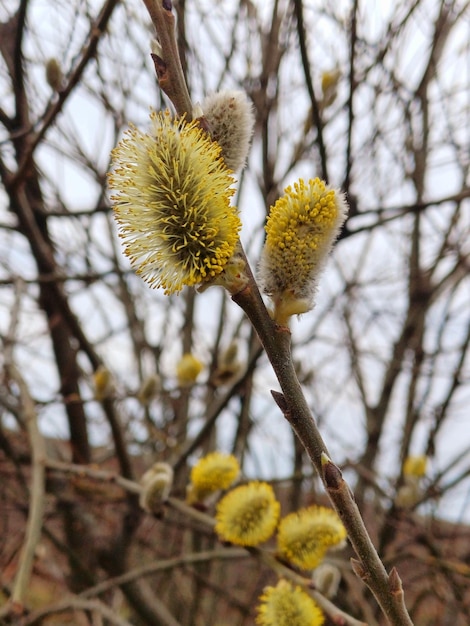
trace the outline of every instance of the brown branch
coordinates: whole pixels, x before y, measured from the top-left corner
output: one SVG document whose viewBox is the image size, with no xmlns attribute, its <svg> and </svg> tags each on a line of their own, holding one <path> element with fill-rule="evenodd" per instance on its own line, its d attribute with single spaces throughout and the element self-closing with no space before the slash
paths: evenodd
<svg viewBox="0 0 470 626">
<path fill-rule="evenodd" d="M 171 0 L 143 0 L 156 30 L 159 42 L 158 54 L 152 54 L 160 87 L 172 102 L 178 115 L 182 117 L 185 113 L 188 120 L 192 120 L 192 105 L 185 79 L 181 62 L 176 38 L 175 19 L 172 13 L 172 5 Z"/>
<path fill-rule="evenodd" d="M 234 547 L 208 551 L 204 551 L 196 553 L 187 553 L 174 558 L 160 560 L 156 562 L 152 562 L 129 571 L 119 576 L 114 577 L 100 583 L 86 590 L 80 594 L 81 597 L 87 598 L 103 594 L 111 589 L 144 577 L 150 576 L 156 573 L 177 568 L 183 566 L 217 560 L 236 560 L 249 558 L 249 553 L 243 548 L 235 548 Z"/>
<path fill-rule="evenodd" d="M 98 17 L 90 27 L 87 44 L 84 45 L 82 54 L 75 68 L 70 75 L 63 89 L 59 91 L 57 100 L 51 102 L 42 117 L 42 122 L 38 130 L 28 138 L 27 146 L 22 155 L 21 161 L 10 183 L 13 186 L 22 181 L 25 173 L 31 163 L 35 150 L 44 137 L 47 131 L 54 122 L 62 110 L 66 101 L 82 78 L 83 74 L 91 59 L 95 56 L 99 42 L 103 34 L 106 29 L 113 12 L 118 3 L 118 0 L 107 0 L 103 6 Z M 30 129 L 24 128 L 25 132 L 28 133 Z"/>
<path fill-rule="evenodd" d="M 132 623 L 122 618 L 109 608 L 105 604 L 98 600 L 89 600 L 73 596 L 60 603 L 40 610 L 35 611 L 27 617 L 16 622 L 16 626 L 33 626 L 41 624 L 44 618 L 48 616 L 63 613 L 69 611 L 87 611 L 99 614 L 112 624 L 116 626 L 133 626 Z"/>
<path fill-rule="evenodd" d="M 12 593 L 8 603 L 2 609 L 0 616 L 21 613 L 28 593 L 36 547 L 40 539 L 45 501 L 45 474 L 44 463 L 46 456 L 45 442 L 38 428 L 37 415 L 34 402 L 29 392 L 28 386 L 17 367 L 10 361 L 6 366 L 7 378 L 17 386 L 23 408 L 23 413 L 32 452 L 32 461 L 31 465 L 32 477 L 30 492 L 29 512 L 26 527 L 25 541 L 21 553 Z"/>
<path fill-rule="evenodd" d="M 43 463 L 46 456 L 46 448 L 44 439 L 39 430 L 36 411 L 26 383 L 15 366 L 8 366 L 8 375 L 18 386 L 24 407 L 24 412 L 32 453 L 32 459 L 31 468 L 32 474 L 31 495 L 26 532 L 26 541 L 19 568 L 12 598 L 13 604 L 22 603 L 26 595 L 34 557 L 34 552 L 41 535 L 41 529 L 45 500 L 45 476 Z"/>
<path fill-rule="evenodd" d="M 316 128 L 317 134 L 317 142 L 320 156 L 321 176 L 324 180 L 328 182 L 328 162 L 325 143 L 323 136 L 323 123 L 321 116 L 319 104 L 315 94 L 312 78 L 312 73 L 311 66 L 308 54 L 306 39 L 306 31 L 303 16 L 303 5 L 302 0 L 294 0 L 295 11 L 297 20 L 297 30 L 301 56 L 307 90 L 309 95 L 312 109 L 313 122 Z"/>
<path fill-rule="evenodd" d="M 136 495 L 140 494 L 141 488 L 139 484 L 133 481 L 123 477 L 116 473 L 106 470 L 100 470 L 93 466 L 82 465 L 78 464 L 62 462 L 48 458 L 45 462 L 46 467 L 52 470 L 75 474 L 81 476 L 86 476 L 97 481 L 113 483 L 119 486 L 128 493 Z"/>
<path fill-rule="evenodd" d="M 272 392 L 273 397 L 304 446 L 323 483 L 332 502 L 346 529 L 350 540 L 360 560 L 360 565 L 364 573 L 363 580 L 370 588 L 390 624 L 396 626 L 412 625 L 403 600 L 403 594 L 397 591 L 396 574 L 391 578 L 385 569 L 370 538 L 350 489 L 342 478 L 340 470 L 330 461 L 327 449 L 308 406 L 296 374 L 291 352 L 291 341 L 289 328 L 277 326 L 267 312 L 252 274 L 248 286 L 231 297 L 245 312 L 256 329 L 279 382 L 282 392 Z M 247 263 L 247 273 L 251 274 Z"/>
<path fill-rule="evenodd" d="M 358 0 L 354 0 L 353 6 L 351 12 L 350 43 L 350 55 L 349 78 L 349 91 L 347 103 L 348 115 L 347 143 L 346 152 L 346 172 L 343 184 L 343 190 L 349 194 L 350 181 L 352 165 L 352 140 L 354 119 L 355 115 L 353 106 L 354 96 L 357 84 L 355 73 L 356 47 L 357 39 L 357 22 Z"/>
<path fill-rule="evenodd" d="M 360 561 L 355 561 L 355 572 L 373 592 L 390 624 L 403 625 L 413 625 L 406 609 L 401 581 L 394 567 L 388 575 L 375 550 L 349 487 L 342 477 L 341 471 L 330 459 L 323 456 L 323 477 L 327 492 L 333 504 L 348 532 L 348 536 Z"/>
</svg>

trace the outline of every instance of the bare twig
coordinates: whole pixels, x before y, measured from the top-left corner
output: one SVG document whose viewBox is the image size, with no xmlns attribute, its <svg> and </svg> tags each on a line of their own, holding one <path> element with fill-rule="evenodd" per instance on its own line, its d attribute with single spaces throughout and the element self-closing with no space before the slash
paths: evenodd
<svg viewBox="0 0 470 626">
<path fill-rule="evenodd" d="M 99 595 L 113 588 L 165 570 L 171 570 L 182 566 L 218 560 L 236 560 L 249 558 L 249 554 L 245 549 L 239 548 L 226 548 L 217 550 L 205 551 L 194 553 L 187 553 L 174 558 L 161 560 L 157 562 L 152 562 L 129 571 L 119 576 L 111 578 L 88 589 L 81 594 L 81 597 L 87 598 Z"/>
<path fill-rule="evenodd" d="M 27 150 L 24 151 L 22 158 L 17 170 L 14 175 L 14 180 L 10 181 L 13 184 L 23 179 L 25 171 L 29 166 L 35 150 L 44 137 L 47 131 L 54 122 L 62 110 L 66 101 L 83 76 L 84 71 L 95 54 L 103 32 L 106 28 L 114 9 L 117 4 L 117 0 L 107 0 L 104 4 L 99 15 L 93 24 L 91 24 L 87 42 L 84 47 L 81 57 L 76 66 L 68 78 L 66 86 L 60 91 L 57 100 L 53 101 L 46 110 L 43 116 L 42 122 L 36 132 L 29 138 Z M 25 129 L 28 133 L 31 129 Z"/>
<path fill-rule="evenodd" d="M 20 305 L 24 284 L 20 282 L 17 286 L 15 302 L 11 314 L 10 326 L 6 342 L 4 354 L 5 360 L 5 369 L 7 380 L 17 387 L 23 415 L 23 422 L 26 427 L 32 452 L 32 472 L 30 504 L 24 543 L 21 553 L 11 596 L 9 600 L 0 612 L 0 616 L 22 612 L 28 590 L 36 547 L 40 538 L 43 518 L 45 494 L 45 477 L 44 462 L 46 455 L 45 443 L 38 427 L 35 404 L 31 396 L 26 382 L 13 361 L 13 352 L 14 340 L 19 319 Z"/>
<path fill-rule="evenodd" d="M 269 315 L 259 293 L 256 283 L 251 275 L 250 283 L 239 293 L 232 296 L 233 300 L 243 309 L 256 329 L 280 384 L 283 393 L 272 392 L 273 397 L 301 441 L 324 483 L 327 492 L 348 533 L 351 542 L 360 560 L 362 578 L 372 591 L 390 624 L 396 626 L 412 625 L 403 600 L 403 592 L 398 587 L 398 575 L 393 572 L 393 581 L 387 573 L 373 545 L 351 492 L 343 479 L 339 470 L 329 459 L 329 455 L 306 401 L 295 371 L 291 353 L 290 329 L 276 325 Z"/>
<path fill-rule="evenodd" d="M 25 541 L 16 577 L 11 600 L 13 606 L 22 605 L 25 601 L 32 569 L 35 550 L 41 535 L 41 529 L 43 517 L 45 497 L 45 478 L 44 461 L 46 457 L 45 441 L 38 427 L 36 410 L 27 385 L 16 366 L 11 363 L 7 365 L 7 377 L 17 385 L 24 411 L 24 418 L 28 433 L 32 452 L 32 460 L 31 467 L 32 473 L 31 494 Z"/>
<path fill-rule="evenodd" d="M 44 617 L 69 611 L 87 611 L 96 612 L 100 614 L 113 625 L 118 626 L 133 626 L 132 623 L 122 618 L 100 601 L 95 599 L 91 600 L 75 597 L 71 597 L 53 606 L 33 612 L 29 616 L 18 621 L 16 626 L 34 626 L 41 623 Z"/>
<path fill-rule="evenodd" d="M 115 483 L 129 493 L 134 494 L 138 494 L 142 491 L 140 485 L 137 483 L 122 477 L 117 473 L 105 470 L 100 470 L 89 466 L 62 462 L 48 458 L 45 462 L 46 466 L 51 469 L 63 472 L 75 474 L 81 476 L 86 476 L 95 480 L 100 481 Z"/>
<path fill-rule="evenodd" d="M 295 11 L 297 20 L 297 30 L 306 85 L 311 104 L 313 121 L 317 131 L 317 141 L 320 157 L 321 171 L 321 175 L 324 180 L 328 182 L 328 162 L 326 148 L 323 133 L 323 122 L 321 118 L 320 108 L 316 97 L 312 80 L 312 71 L 307 49 L 306 32 L 303 15 L 303 7 L 302 0 L 294 0 Z"/>
<path fill-rule="evenodd" d="M 159 47 L 158 54 L 152 54 L 160 87 L 172 101 L 178 115 L 186 114 L 188 120 L 192 119 L 192 106 L 181 63 L 176 38 L 175 19 L 172 13 L 172 5 L 171 0 L 143 0 L 146 6 L 157 33 L 159 41 Z"/>
</svg>

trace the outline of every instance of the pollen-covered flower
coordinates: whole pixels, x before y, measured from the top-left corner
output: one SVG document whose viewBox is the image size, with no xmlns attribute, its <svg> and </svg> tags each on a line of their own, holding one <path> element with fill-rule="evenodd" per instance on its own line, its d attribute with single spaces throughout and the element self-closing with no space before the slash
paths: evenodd
<svg viewBox="0 0 470 626">
<path fill-rule="evenodd" d="M 235 488 L 225 495 L 217 505 L 215 530 L 221 539 L 238 545 L 249 546 L 255 546 L 269 539 L 274 532 L 278 522 L 280 510 L 280 504 L 276 499 L 272 487 L 264 482 L 252 482 Z"/>
<path fill-rule="evenodd" d="M 316 588 L 321 594 L 330 599 L 336 595 L 341 581 L 341 572 L 339 568 L 329 563 L 322 563 L 312 572 L 312 580 Z"/>
<path fill-rule="evenodd" d="M 236 208 L 229 205 L 234 181 L 221 156 L 221 149 L 195 121 L 187 123 L 184 119 L 171 119 L 170 114 L 151 112 L 151 131 L 147 135 L 132 125 L 112 153 L 113 167 L 108 183 L 114 193 L 112 199 L 125 250 L 138 274 L 153 287 L 163 287 L 167 294 L 178 292 L 186 285 L 193 286 L 207 283 L 221 274 L 235 250 L 241 225 Z"/>
<path fill-rule="evenodd" d="M 196 380 L 203 368 L 203 364 L 191 353 L 186 353 L 181 358 L 176 367 L 176 373 L 179 385 L 182 386 L 189 386 L 195 383 Z"/>
<path fill-rule="evenodd" d="M 234 171 L 245 165 L 254 125 L 254 119 L 253 108 L 245 93 L 241 91 L 225 91 L 212 94 L 206 97 L 202 104 L 202 109 L 210 128 L 212 138 L 221 146 L 224 160 L 228 168 Z"/>
<path fill-rule="evenodd" d="M 331 188 L 320 179 L 316 178 L 305 183 L 301 178 L 293 187 L 287 187 L 284 194 L 271 208 L 265 229 L 267 234 L 260 265 L 260 279 L 265 292 L 270 295 L 274 305 L 274 318 L 278 323 L 285 324 L 290 316 L 303 313 L 312 309 L 317 277 L 325 263 L 328 254 L 346 218 L 347 206 L 343 194 Z"/>
<path fill-rule="evenodd" d="M 137 393 L 137 398 L 142 405 L 146 407 L 157 395 L 161 390 L 161 379 L 157 374 L 153 374 L 144 379 Z"/>
<path fill-rule="evenodd" d="M 422 484 L 422 480 L 426 475 L 428 460 L 426 455 L 412 455 L 405 458 L 403 469 L 404 484 L 401 484 L 396 494 L 394 502 L 397 507 L 410 509 L 416 506 L 419 502 L 423 495 L 424 491 Z"/>
<path fill-rule="evenodd" d="M 101 401 L 110 396 L 113 390 L 113 382 L 111 372 L 103 365 L 99 365 L 93 374 L 94 396 L 96 400 Z"/>
<path fill-rule="evenodd" d="M 219 357 L 217 366 L 211 376 L 211 383 L 216 387 L 228 384 L 239 374 L 242 368 L 242 364 L 238 359 L 238 343 L 232 342 L 224 352 Z"/>
<path fill-rule="evenodd" d="M 321 85 L 323 96 L 321 102 L 321 106 L 325 108 L 331 105 L 334 101 L 336 99 L 337 93 L 338 84 L 341 77 L 341 72 L 338 67 L 334 69 L 329 71 L 322 72 L 321 81 Z"/>
<path fill-rule="evenodd" d="M 343 543 L 346 537 L 346 531 L 337 514 L 332 510 L 325 507 L 315 505 L 292 513 L 283 518 L 280 523 L 277 538 L 279 551 L 283 557 L 302 569 L 309 570 L 318 566 L 323 559 L 327 550 Z"/>
<path fill-rule="evenodd" d="M 191 482 L 188 488 L 187 500 L 191 504 L 195 502 L 201 502 L 213 493 L 220 490 L 229 488 L 239 475 L 240 469 L 237 459 L 232 455 L 216 451 L 206 455 L 197 462 L 192 468 L 190 478 Z"/>
<path fill-rule="evenodd" d="M 419 479 L 425 477 L 427 468 L 427 464 L 428 458 L 424 455 L 417 455 L 415 456 L 409 456 L 405 459 L 403 467 L 403 473 L 405 477 L 411 477 Z"/>
<path fill-rule="evenodd" d="M 406 509 L 413 509 L 418 503 L 423 494 L 423 490 L 418 480 L 413 478 L 414 479 L 409 480 L 400 486 L 395 496 L 394 503 L 396 507 Z"/>
<path fill-rule="evenodd" d="M 140 506 L 146 511 L 150 513 L 158 513 L 163 502 L 168 498 L 173 482 L 173 469 L 168 463 L 162 462 L 157 462 L 148 470 L 144 473 L 140 480 L 142 491 L 139 500 Z"/>
<path fill-rule="evenodd" d="M 257 612 L 256 623 L 261 626 L 321 626 L 324 622 L 324 616 L 321 610 L 311 597 L 298 586 L 294 587 L 291 583 L 281 578 L 276 587 L 269 586 L 265 588 L 262 596 L 260 597 L 261 603 L 257 608 Z"/>
<path fill-rule="evenodd" d="M 55 91 L 59 91 L 62 85 L 63 81 L 63 74 L 62 69 L 59 62 L 56 58 L 49 58 L 46 64 L 46 79 L 48 83 Z"/>
</svg>

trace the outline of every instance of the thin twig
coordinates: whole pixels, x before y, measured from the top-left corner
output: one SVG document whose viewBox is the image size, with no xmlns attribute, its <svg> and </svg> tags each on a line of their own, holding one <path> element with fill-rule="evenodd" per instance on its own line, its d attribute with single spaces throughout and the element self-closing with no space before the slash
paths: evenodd
<svg viewBox="0 0 470 626">
<path fill-rule="evenodd" d="M 44 439 L 39 429 L 36 410 L 27 385 L 15 365 L 8 365 L 8 376 L 18 385 L 22 402 L 24 406 L 24 414 L 32 452 L 32 458 L 31 469 L 32 473 L 31 494 L 26 533 L 26 541 L 20 562 L 12 598 L 13 603 L 23 602 L 27 592 L 36 547 L 41 535 L 41 530 L 45 500 L 45 480 L 44 461 L 46 457 L 46 448 Z"/>
<path fill-rule="evenodd" d="M 82 598 L 87 598 L 99 595 L 113 588 L 166 570 L 170 570 L 187 565 L 219 560 L 235 560 L 248 558 L 250 556 L 246 550 L 241 548 L 224 548 L 218 550 L 204 551 L 196 553 L 187 553 L 177 557 L 161 560 L 144 565 L 129 571 L 119 576 L 114 577 L 100 583 L 88 589 L 80 594 Z"/>
<path fill-rule="evenodd" d="M 35 404 L 30 394 L 26 382 L 13 361 L 13 348 L 15 344 L 14 340 L 19 320 L 21 299 L 25 283 L 19 281 L 17 285 L 15 302 L 12 308 L 9 329 L 4 345 L 5 372 L 7 380 L 14 383 L 18 389 L 24 424 L 28 433 L 32 454 L 31 470 L 32 474 L 30 503 L 24 543 L 21 553 L 11 596 L 9 600 L 0 612 L 0 617 L 12 613 L 20 613 L 23 608 L 28 590 L 36 547 L 40 538 L 43 517 L 45 497 L 45 478 L 44 461 L 46 457 L 45 443 L 38 427 Z"/>
<path fill-rule="evenodd" d="M 186 114 L 186 120 L 192 120 L 192 106 L 180 59 L 176 37 L 175 24 L 175 19 L 172 13 L 172 5 L 171 0 L 143 0 L 156 30 L 158 37 L 159 49 L 158 54 L 152 54 L 160 87 L 166 94 L 172 102 L 179 116 Z"/>
<path fill-rule="evenodd" d="M 107 0 L 104 4 L 95 22 L 91 24 L 88 36 L 88 41 L 83 47 L 83 52 L 76 66 L 68 78 L 66 86 L 60 90 L 57 100 L 53 101 L 46 110 L 43 116 L 42 122 L 37 131 L 28 138 L 28 146 L 22 155 L 21 161 L 10 183 L 12 185 L 23 179 L 24 174 L 30 163 L 35 150 L 44 137 L 48 129 L 51 127 L 62 110 L 68 98 L 81 79 L 88 64 L 95 54 L 103 32 L 105 31 L 114 9 L 118 3 L 118 0 Z"/>
<path fill-rule="evenodd" d="M 297 22 L 297 31 L 302 62 L 305 77 L 305 81 L 311 104 L 313 121 L 317 131 L 317 141 L 320 156 L 321 174 L 322 178 L 328 182 L 328 162 L 325 143 L 323 136 L 323 122 L 321 118 L 320 109 L 315 93 L 312 78 L 311 66 L 308 54 L 306 38 L 306 31 L 303 16 L 303 9 L 302 0 L 294 0 L 295 11 Z"/>
<path fill-rule="evenodd" d="M 97 612 L 104 617 L 112 624 L 116 626 L 133 626 L 132 623 L 119 616 L 113 611 L 100 601 L 95 599 L 91 600 L 75 597 L 71 597 L 62 602 L 34 612 L 27 617 L 17 622 L 17 626 L 34 626 L 41 623 L 44 617 L 68 611 L 90 611 Z"/>
<path fill-rule="evenodd" d="M 116 484 L 129 493 L 134 494 L 140 494 L 142 489 L 139 484 L 131 480 L 122 477 L 115 472 L 104 470 L 100 470 L 89 466 L 62 462 L 48 458 L 44 462 L 47 468 L 59 471 L 76 474 L 80 476 L 86 476 L 98 481 L 111 482 Z"/>
<path fill-rule="evenodd" d="M 282 389 L 282 393 L 272 392 L 273 397 L 299 438 L 322 479 L 329 496 L 348 533 L 349 538 L 360 561 L 356 571 L 372 591 L 389 623 L 395 626 L 413 626 L 405 606 L 399 576 L 394 570 L 388 575 L 371 540 L 350 490 L 342 478 L 340 470 L 329 459 L 329 454 L 307 403 L 296 374 L 291 352 L 291 339 L 289 329 L 277 325 L 271 318 L 262 300 L 252 274 L 249 283 L 241 292 L 232 296 L 233 300 L 243 309 L 256 329 Z M 325 465 L 325 457 L 329 461 Z"/>
</svg>

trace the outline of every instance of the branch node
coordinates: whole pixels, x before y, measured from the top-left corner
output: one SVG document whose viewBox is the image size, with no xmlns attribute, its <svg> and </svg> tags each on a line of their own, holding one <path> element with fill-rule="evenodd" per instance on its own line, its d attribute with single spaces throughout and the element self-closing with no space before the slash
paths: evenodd
<svg viewBox="0 0 470 626">
<path fill-rule="evenodd" d="M 322 466 L 323 476 L 325 484 L 328 490 L 333 490 L 338 491 L 341 487 L 343 480 L 342 474 L 338 466 L 334 464 L 324 452 L 322 452 L 321 460 Z"/>
<path fill-rule="evenodd" d="M 396 568 L 393 567 L 389 575 L 389 585 L 390 591 L 393 595 L 398 596 L 403 596 L 403 588 L 401 579 Z"/>
<path fill-rule="evenodd" d="M 274 400 L 284 415 L 289 411 L 287 402 L 284 395 L 281 393 L 275 390 L 270 390 L 271 394 Z"/>
<path fill-rule="evenodd" d="M 366 571 L 362 563 L 358 560 L 354 558 L 351 558 L 350 561 L 352 570 L 361 580 L 365 582 L 367 580 L 368 576 Z"/>
<path fill-rule="evenodd" d="M 152 52 L 151 57 L 154 63 L 155 69 L 159 83 L 167 79 L 167 65 L 163 59 L 158 55 Z"/>
</svg>

